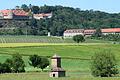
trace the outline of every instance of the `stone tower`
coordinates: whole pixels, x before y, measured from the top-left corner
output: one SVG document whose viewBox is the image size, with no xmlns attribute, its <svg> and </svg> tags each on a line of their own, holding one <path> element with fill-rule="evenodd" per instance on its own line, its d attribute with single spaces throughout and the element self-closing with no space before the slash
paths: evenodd
<svg viewBox="0 0 120 80">
<path fill-rule="evenodd" d="M 56 53 L 51 59 L 51 68 L 50 77 L 65 77 L 65 71 L 66 70 L 62 69 L 61 64 L 61 57 L 56 55 Z"/>
</svg>

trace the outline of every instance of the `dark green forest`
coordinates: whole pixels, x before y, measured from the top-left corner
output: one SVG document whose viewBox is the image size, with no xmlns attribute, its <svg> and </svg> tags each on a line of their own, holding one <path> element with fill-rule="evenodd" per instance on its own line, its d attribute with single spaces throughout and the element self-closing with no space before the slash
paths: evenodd
<svg viewBox="0 0 120 80">
<path fill-rule="evenodd" d="M 60 6 L 46 6 L 48 5 L 40 6 L 41 7 L 37 6 L 30 5 L 28 6 L 24 4 L 21 6 L 20 7 L 24 10 L 28 12 L 31 10 L 34 14 L 41 13 L 51 13 L 53 14 L 52 18 L 48 18 L 39 20 L 32 19 L 27 21 L 23 24 L 21 24 L 25 27 L 22 27 L 18 25 L 17 24 L 16 26 L 17 22 L 11 26 L 17 27 L 14 32 L 16 33 L 10 33 L 12 34 L 16 34 L 21 35 L 19 34 L 25 35 L 23 34 L 34 35 L 47 35 L 48 32 L 52 32 L 50 33 L 54 36 L 62 36 L 64 31 L 67 29 L 81 29 L 79 28 L 86 29 L 95 29 L 99 27 L 100 28 L 120 28 L 120 13 L 108 13 L 99 11 L 89 10 L 82 10 L 79 8 L 66 7 Z M 5 25 L 1 25 L 1 23 L 0 22 L 0 26 L 3 26 Z M 0 33 L 0 34 L 4 34 L 4 32 Z M 8 25 L 7 27 L 9 27 Z"/>
</svg>

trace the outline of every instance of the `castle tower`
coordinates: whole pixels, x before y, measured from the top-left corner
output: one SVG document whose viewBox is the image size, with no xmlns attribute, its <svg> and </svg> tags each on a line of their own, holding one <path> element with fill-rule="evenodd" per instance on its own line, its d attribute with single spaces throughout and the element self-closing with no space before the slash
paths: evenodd
<svg viewBox="0 0 120 80">
<path fill-rule="evenodd" d="M 65 71 L 66 70 L 62 69 L 61 64 L 61 57 L 56 55 L 56 53 L 51 59 L 51 68 L 50 77 L 65 77 Z"/>
</svg>

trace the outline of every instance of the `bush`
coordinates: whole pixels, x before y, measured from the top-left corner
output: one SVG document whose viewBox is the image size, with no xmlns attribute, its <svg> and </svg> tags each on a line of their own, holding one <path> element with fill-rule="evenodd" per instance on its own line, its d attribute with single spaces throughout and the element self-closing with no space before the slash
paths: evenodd
<svg viewBox="0 0 120 80">
<path fill-rule="evenodd" d="M 84 42 L 85 40 L 83 35 L 75 35 L 74 37 L 73 35 L 73 40 L 78 43 L 80 42 Z"/>
<path fill-rule="evenodd" d="M 49 61 L 46 57 L 42 57 L 37 55 L 33 55 L 29 57 L 30 62 L 29 63 L 30 65 L 34 67 L 41 68 L 43 72 L 43 69 L 47 67 L 49 65 Z"/>
<path fill-rule="evenodd" d="M 108 34 L 106 35 L 105 36 L 104 34 L 103 39 L 111 41 L 120 41 L 120 34 Z"/>
<path fill-rule="evenodd" d="M 115 57 L 114 55 L 107 51 L 103 51 L 103 52 L 98 53 L 93 56 L 92 59 L 93 60 L 91 69 L 92 73 L 92 75 L 98 77 L 98 76 L 103 77 L 111 77 L 116 75 L 117 73 L 118 75 L 118 71 Z"/>
<path fill-rule="evenodd" d="M 25 65 L 23 59 L 22 61 L 22 56 L 18 54 L 14 54 L 11 59 L 7 59 L 2 65 L 0 62 L 0 73 L 8 73 L 15 72 L 16 73 L 21 72 L 25 72 L 25 68 L 24 70 Z"/>
<path fill-rule="evenodd" d="M 49 60 L 45 57 L 41 57 L 41 63 L 39 67 L 40 68 L 42 69 L 43 72 L 43 69 L 47 67 L 49 64 Z"/>
</svg>

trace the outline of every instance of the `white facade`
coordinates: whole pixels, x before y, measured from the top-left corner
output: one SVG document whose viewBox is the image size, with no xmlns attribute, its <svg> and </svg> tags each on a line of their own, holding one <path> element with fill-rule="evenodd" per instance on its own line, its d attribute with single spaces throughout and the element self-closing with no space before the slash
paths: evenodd
<svg viewBox="0 0 120 80">
<path fill-rule="evenodd" d="M 82 35 L 89 36 L 93 35 L 96 31 L 95 29 L 86 29 L 88 30 L 80 29 L 72 29 L 68 30 L 64 31 L 64 32 L 63 36 L 66 37 L 72 37 L 76 35 Z M 101 29 L 101 31 L 103 35 L 112 34 L 120 34 L 120 28 L 107 28 L 105 29 Z"/>
<path fill-rule="evenodd" d="M 42 19 L 51 18 L 52 17 L 52 13 L 48 13 L 44 14 L 46 13 L 42 13 L 40 14 L 33 14 L 33 17 L 38 20 Z"/>
<path fill-rule="evenodd" d="M 64 33 L 64 37 L 72 37 L 76 35 L 84 35 L 84 34 L 80 32 L 81 33 Z"/>
<path fill-rule="evenodd" d="M 63 35 L 65 37 L 72 37 L 76 35 L 84 35 L 84 29 L 72 29 L 70 30 L 66 30 Z"/>
</svg>

